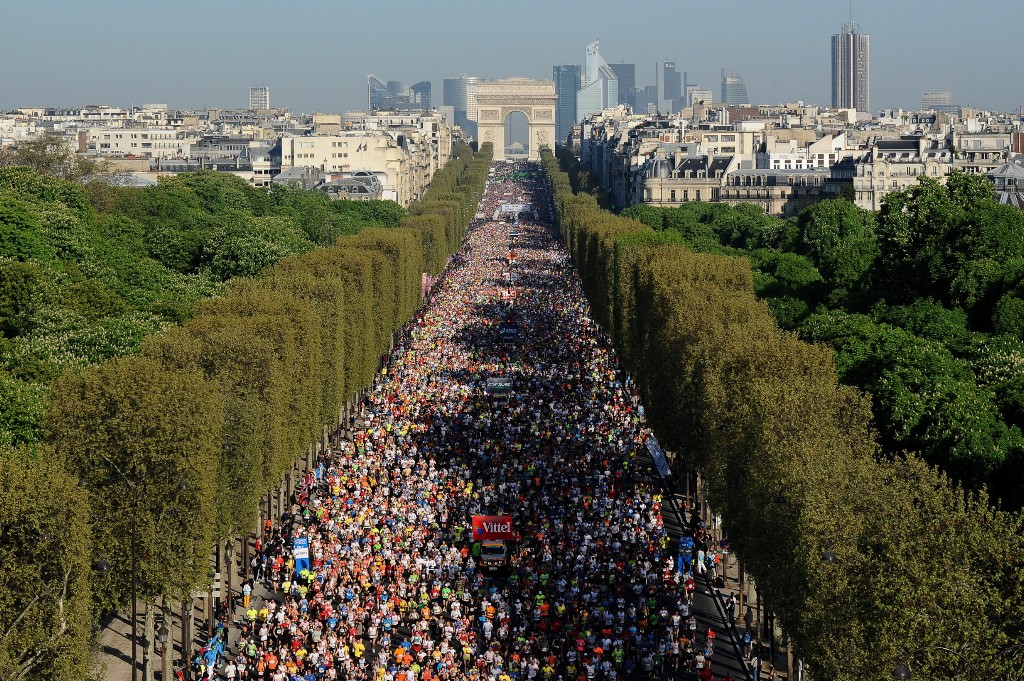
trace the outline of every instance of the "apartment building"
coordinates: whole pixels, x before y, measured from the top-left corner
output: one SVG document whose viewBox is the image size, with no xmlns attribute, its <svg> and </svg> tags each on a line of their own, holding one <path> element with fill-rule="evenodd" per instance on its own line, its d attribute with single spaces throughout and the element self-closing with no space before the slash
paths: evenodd
<svg viewBox="0 0 1024 681">
<path fill-rule="evenodd" d="M 904 190 L 917 184 L 920 177 L 928 177 L 944 183 L 953 169 L 953 153 L 944 140 L 937 140 L 921 135 L 910 135 L 895 139 L 877 140 L 857 163 L 853 181 L 854 201 L 858 206 L 870 210 L 880 210 L 883 198 L 889 193 Z"/>
</svg>

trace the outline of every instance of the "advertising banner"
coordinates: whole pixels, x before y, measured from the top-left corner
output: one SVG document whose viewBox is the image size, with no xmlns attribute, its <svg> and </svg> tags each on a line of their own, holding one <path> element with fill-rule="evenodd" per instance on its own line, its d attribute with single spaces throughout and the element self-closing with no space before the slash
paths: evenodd
<svg viewBox="0 0 1024 681">
<path fill-rule="evenodd" d="M 506 342 L 516 342 L 519 338 L 519 330 L 517 325 L 513 323 L 504 323 L 499 328 L 499 335 L 502 340 Z"/>
<path fill-rule="evenodd" d="M 514 382 L 512 376 L 490 377 L 486 382 L 486 390 L 488 394 L 495 395 L 506 395 L 512 391 Z"/>
<path fill-rule="evenodd" d="M 474 541 L 485 540 L 501 540 L 514 539 L 515 535 L 512 525 L 512 517 L 507 515 L 501 516 L 472 516 L 472 537 Z"/>
<path fill-rule="evenodd" d="M 301 572 L 304 568 L 308 569 L 310 564 L 309 562 L 308 537 L 295 537 L 293 544 L 293 556 L 295 559 L 295 568 L 296 572 Z"/>
</svg>

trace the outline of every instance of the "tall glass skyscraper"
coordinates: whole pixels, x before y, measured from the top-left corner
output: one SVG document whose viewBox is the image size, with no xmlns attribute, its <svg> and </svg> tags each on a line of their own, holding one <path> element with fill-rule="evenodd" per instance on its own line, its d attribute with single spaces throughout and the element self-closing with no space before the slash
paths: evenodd
<svg viewBox="0 0 1024 681">
<path fill-rule="evenodd" d="M 679 111 L 684 106 L 683 97 L 685 90 L 685 74 L 676 70 L 676 64 L 672 61 L 660 61 L 656 66 L 657 103 L 658 113 L 669 114 Z"/>
<path fill-rule="evenodd" d="M 554 65 L 553 70 L 553 79 L 555 84 L 557 99 L 556 103 L 555 124 L 556 144 L 564 145 L 576 121 L 577 105 L 576 97 L 581 85 L 581 67 L 577 65 Z"/>
<path fill-rule="evenodd" d="M 474 76 L 461 75 L 456 78 L 443 79 L 443 102 L 445 106 L 451 106 L 455 113 L 455 123 L 470 135 L 476 135 L 476 123 L 478 115 L 477 92 L 477 86 L 480 79 Z"/>
<path fill-rule="evenodd" d="M 608 65 L 616 76 L 618 81 L 618 104 L 624 104 L 629 103 L 628 98 L 632 95 L 636 85 L 636 69 L 635 64 L 627 63 L 614 63 Z"/>
<path fill-rule="evenodd" d="M 843 24 L 841 33 L 832 35 L 832 107 L 837 108 L 853 108 L 860 112 L 870 113 L 870 54 L 869 35 L 859 33 L 859 25 L 851 21 Z"/>
<path fill-rule="evenodd" d="M 618 80 L 615 74 L 599 53 L 599 44 L 596 40 L 586 46 L 586 66 L 585 71 L 581 76 L 581 88 L 577 94 L 576 115 L 577 122 L 581 122 L 588 115 L 600 112 L 606 108 L 613 107 L 619 103 L 618 90 Z"/>
<path fill-rule="evenodd" d="M 749 104 L 749 100 L 744 82 L 740 74 L 734 71 L 728 71 L 723 68 L 721 72 L 721 102 L 728 105 L 737 106 L 744 106 Z"/>
</svg>

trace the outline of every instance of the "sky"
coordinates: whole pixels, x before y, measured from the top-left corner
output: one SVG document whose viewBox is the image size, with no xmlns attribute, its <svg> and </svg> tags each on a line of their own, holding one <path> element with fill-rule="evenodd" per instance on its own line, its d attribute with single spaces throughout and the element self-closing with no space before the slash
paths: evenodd
<svg viewBox="0 0 1024 681">
<path fill-rule="evenodd" d="M 332 112 L 366 108 L 366 74 L 409 83 L 432 80 L 434 104 L 442 104 L 442 79 L 463 73 L 488 78 L 519 76 L 550 79 L 552 64 L 583 64 L 585 44 L 598 37 L 605 61 L 636 63 L 638 85 L 654 84 L 655 61 L 667 58 L 689 73 L 689 81 L 718 92 L 722 66 L 742 74 L 752 103 L 803 102 L 830 105 L 830 38 L 850 16 L 849 0 L 614 1 L 538 0 L 183 0 L 172 2 L 112 0 L 0 0 L 0 108 L 164 103 L 173 108 L 247 108 L 249 85 L 270 85 L 272 106 L 287 106 L 297 113 Z M 922 91 L 952 91 L 954 103 L 1011 112 L 1024 105 L 1024 60 L 1020 59 L 1019 7 L 1001 0 L 853 0 L 854 19 L 871 39 L 871 106 L 875 112 L 888 107 L 918 108 Z"/>
</svg>

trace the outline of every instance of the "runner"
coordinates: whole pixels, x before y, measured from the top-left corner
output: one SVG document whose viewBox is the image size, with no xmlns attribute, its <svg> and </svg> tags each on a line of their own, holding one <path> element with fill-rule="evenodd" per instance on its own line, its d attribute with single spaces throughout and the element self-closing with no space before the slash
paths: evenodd
<svg viewBox="0 0 1024 681">
<path fill-rule="evenodd" d="M 321 456 L 318 475 L 309 474 L 283 522 L 270 528 L 256 558 L 261 583 L 275 596 L 254 618 L 242 617 L 235 670 L 261 680 L 278 678 L 408 681 L 424 679 L 629 679 L 634 669 L 676 670 L 693 649 L 686 589 L 693 576 L 673 574 L 657 486 L 632 463 L 647 435 L 630 382 L 620 373 L 609 341 L 591 319 L 579 280 L 553 228 L 546 179 L 537 164 L 500 163 L 494 165 L 480 208 L 486 220 L 476 221 L 425 305 L 403 332 L 403 339 L 365 402 L 365 421 L 351 439 Z M 469 530 L 473 515 L 511 515 L 517 538 L 510 545 L 507 576 L 484 575 L 480 547 Z M 290 551 L 296 538 L 308 539 L 309 564 L 297 570 Z M 497 389 L 487 379 L 512 379 L 509 387 Z"/>
</svg>

